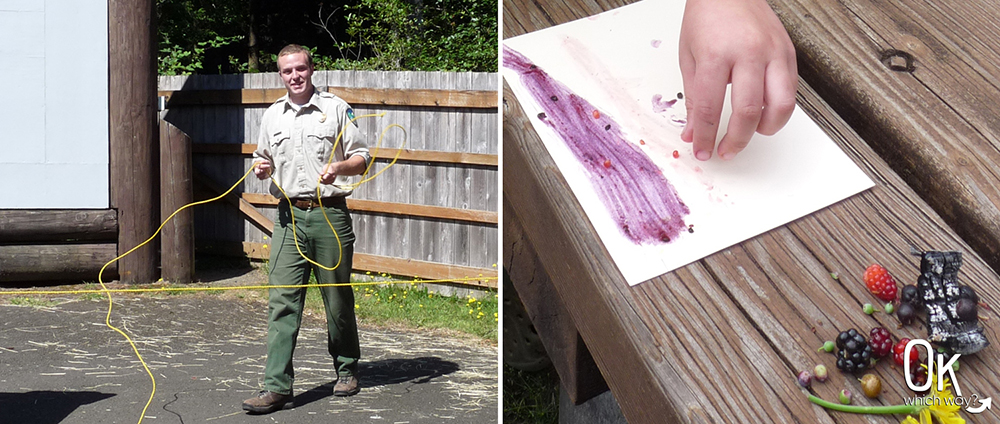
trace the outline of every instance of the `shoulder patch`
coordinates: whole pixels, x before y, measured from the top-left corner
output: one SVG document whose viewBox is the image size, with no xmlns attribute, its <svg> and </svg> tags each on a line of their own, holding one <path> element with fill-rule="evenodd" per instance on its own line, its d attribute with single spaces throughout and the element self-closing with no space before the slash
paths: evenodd
<svg viewBox="0 0 1000 424">
<path fill-rule="evenodd" d="M 350 121 L 351 122 L 356 126 L 354 127 L 358 127 L 358 125 L 356 117 L 354 112 L 352 108 L 348 107 L 346 113 L 346 114 Z"/>
</svg>

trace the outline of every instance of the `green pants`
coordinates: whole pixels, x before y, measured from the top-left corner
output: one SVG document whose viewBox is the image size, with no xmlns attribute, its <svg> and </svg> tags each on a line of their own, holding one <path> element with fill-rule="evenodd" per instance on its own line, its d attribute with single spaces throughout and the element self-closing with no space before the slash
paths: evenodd
<svg viewBox="0 0 1000 424">
<path fill-rule="evenodd" d="M 311 270 L 320 284 L 337 283 L 350 283 L 354 237 L 351 218 L 345 203 L 341 201 L 324 209 L 337 234 L 333 234 L 319 207 L 308 210 L 290 206 L 283 200 L 278 208 L 278 218 L 274 228 L 270 259 L 269 285 L 303 285 L 308 283 Z M 279 394 L 291 394 L 294 375 L 292 360 L 301 321 L 307 288 L 276 288 L 269 290 L 269 304 L 267 354 L 265 369 L 265 389 Z M 355 375 L 360 354 L 359 339 L 354 309 L 354 296 L 352 286 L 319 287 L 325 306 L 328 331 L 328 349 L 333 359 L 339 376 Z M 295 229 L 302 254 L 329 268 L 340 262 L 334 271 L 324 270 L 306 261 L 297 250 L 293 237 L 290 210 L 295 213 Z"/>
</svg>

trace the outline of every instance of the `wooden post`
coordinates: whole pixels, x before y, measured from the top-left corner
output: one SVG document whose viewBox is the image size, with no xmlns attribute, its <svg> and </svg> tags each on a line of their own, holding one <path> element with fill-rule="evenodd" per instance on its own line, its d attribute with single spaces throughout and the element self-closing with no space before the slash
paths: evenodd
<svg viewBox="0 0 1000 424">
<path fill-rule="evenodd" d="M 192 157 L 192 145 L 190 137 L 172 124 L 161 120 L 159 124 L 160 150 L 160 179 L 161 199 L 160 216 L 161 222 L 167 219 L 177 210 L 193 201 Z M 175 283 L 191 283 L 194 279 L 194 209 L 188 208 L 179 212 L 168 222 L 164 226 L 161 233 L 161 275 L 164 280 Z"/>
<path fill-rule="evenodd" d="M 150 0 L 109 0 L 109 109 L 110 131 L 110 174 L 112 207 L 118 210 L 119 224 L 118 253 L 125 253 L 152 235 L 158 226 L 155 202 L 158 197 L 156 150 L 156 88 L 154 36 L 154 2 Z M 118 266 L 121 282 L 146 283 L 156 280 L 157 256 L 156 245 L 152 244 L 139 249 L 119 261 Z"/>
</svg>

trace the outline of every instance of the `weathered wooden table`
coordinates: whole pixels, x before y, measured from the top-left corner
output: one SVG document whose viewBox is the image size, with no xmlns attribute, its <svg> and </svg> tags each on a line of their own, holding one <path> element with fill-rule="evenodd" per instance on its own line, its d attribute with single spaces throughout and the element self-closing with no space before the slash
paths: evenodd
<svg viewBox="0 0 1000 424">
<path fill-rule="evenodd" d="M 504 266 L 537 326 L 567 390 L 575 401 L 583 401 L 601 388 L 599 376 L 587 373 L 588 350 L 630 423 L 699 422 L 900 422 L 902 416 L 867 416 L 830 412 L 811 404 L 794 376 L 822 362 L 832 371 L 830 381 L 812 384 L 812 394 L 833 401 L 842 387 L 860 393 L 858 380 L 835 369 L 833 356 L 816 349 L 843 329 L 885 326 L 897 337 L 926 338 L 923 324 L 898 328 L 896 316 L 863 314 L 861 304 L 877 302 L 860 281 L 865 267 L 877 261 L 891 270 L 901 284 L 916 283 L 919 261 L 908 250 L 960 250 L 966 255 L 959 279 L 975 287 L 986 305 L 999 305 L 1000 291 L 1000 169 L 1000 9 L 986 1 L 949 2 L 850 0 L 771 0 L 797 47 L 800 73 L 799 104 L 877 184 L 875 188 L 687 266 L 634 287 L 627 286 L 507 86 L 504 92 L 503 196 Z M 595 14 L 628 3 L 604 0 L 551 2 L 504 0 L 504 37 L 510 37 Z M 1000 340 L 996 339 L 998 316 L 993 309 L 979 308 L 992 345 L 975 356 L 962 357 L 958 375 L 964 395 L 1000 396 Z M 884 391 L 878 401 L 857 397 L 855 404 L 892 405 L 914 396 L 902 380 L 902 369 L 882 362 L 872 371 L 882 376 Z M 962 414 L 972 422 L 1000 421 L 999 413 L 989 410 L 977 415 Z"/>
</svg>

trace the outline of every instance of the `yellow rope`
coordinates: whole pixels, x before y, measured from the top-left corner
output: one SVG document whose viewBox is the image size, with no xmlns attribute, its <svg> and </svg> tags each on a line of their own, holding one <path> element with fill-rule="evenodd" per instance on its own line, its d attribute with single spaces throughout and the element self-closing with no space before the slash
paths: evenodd
<svg viewBox="0 0 1000 424">
<path fill-rule="evenodd" d="M 134 289 L 109 289 L 103 281 L 103 273 L 107 267 L 147 244 L 157 236 L 171 219 L 184 209 L 222 199 L 242 183 L 256 166 L 256 161 L 235 184 L 219 196 L 206 200 L 195 202 L 182 206 L 165 219 L 154 233 L 143 242 L 105 264 L 100 270 L 97 278 L 102 290 L 6 291 L 0 291 L 0 295 L 53 294 L 74 294 L 101 293 L 107 295 L 108 309 L 105 322 L 106 326 L 121 334 L 129 343 L 150 379 L 152 384 L 152 390 L 139 418 L 138 424 L 141 424 L 147 410 L 155 396 L 156 388 L 156 380 L 131 337 L 122 330 L 112 325 L 110 319 L 113 307 L 112 293 L 134 293 L 149 292 L 222 290 L 324 287 L 359 285 L 389 284 L 397 282 L 347 283 L 296 285 L 264 285 L 217 288 L 207 287 L 156 288 Z M 343 249 L 336 231 L 326 214 L 319 193 L 320 189 L 318 180 L 317 185 L 317 194 L 323 215 L 336 238 L 341 251 L 337 264 L 330 268 L 316 262 L 303 253 L 299 245 L 295 228 L 294 213 L 290 207 L 293 238 L 299 254 L 312 264 L 326 270 L 333 270 L 340 266 Z M 402 144 L 389 165 L 367 179 L 363 177 L 369 172 L 374 160 L 366 167 L 360 182 L 347 186 L 353 189 L 370 180 L 395 164 L 402 150 Z M 407 137 L 405 129 L 397 124 L 391 124 L 382 131 L 375 149 L 376 154 L 386 133 L 390 128 L 399 127 L 404 133 L 403 146 Z M 418 281 L 423 283 L 496 279 L 496 277 Z M 335 141 L 327 165 L 331 164 L 338 145 L 343 135 L 343 127 Z M 380 117 L 386 114 L 382 113 L 357 116 L 350 121 L 351 123 L 363 117 Z M 285 192 L 272 176 L 272 180 L 290 204 L 290 200 Z"/>
</svg>

